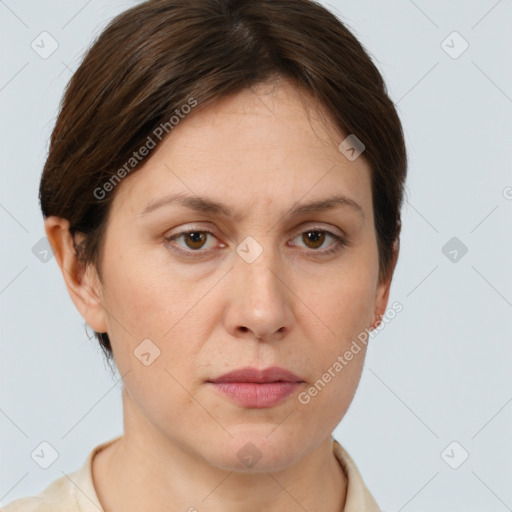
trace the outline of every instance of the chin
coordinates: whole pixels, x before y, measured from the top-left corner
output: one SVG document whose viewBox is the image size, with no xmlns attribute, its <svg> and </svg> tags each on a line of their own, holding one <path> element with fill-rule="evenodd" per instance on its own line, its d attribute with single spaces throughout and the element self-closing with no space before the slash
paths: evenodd
<svg viewBox="0 0 512 512">
<path fill-rule="evenodd" d="M 286 469 L 300 457 L 301 451 L 298 447 L 304 448 L 304 445 L 299 443 L 297 437 L 290 434 L 289 430 L 280 426 L 266 424 L 259 426 L 241 426 L 237 429 L 228 429 L 232 436 L 225 442 L 212 443 L 214 453 L 210 452 L 210 463 L 224 470 L 242 473 L 274 472 Z"/>
</svg>

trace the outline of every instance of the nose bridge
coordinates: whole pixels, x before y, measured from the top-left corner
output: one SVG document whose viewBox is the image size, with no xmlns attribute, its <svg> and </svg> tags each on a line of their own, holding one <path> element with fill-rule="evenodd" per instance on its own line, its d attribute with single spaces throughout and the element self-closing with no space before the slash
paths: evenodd
<svg viewBox="0 0 512 512">
<path fill-rule="evenodd" d="M 233 318 L 238 327 L 245 327 L 253 331 L 259 338 L 270 335 L 283 327 L 289 326 L 290 314 L 290 308 L 286 286 L 281 282 L 282 276 L 279 275 L 282 267 L 279 254 L 270 234 L 266 233 L 265 235 L 247 236 L 236 248 L 237 256 L 233 271 L 236 284 L 234 286 L 231 306 L 236 312 Z"/>
<path fill-rule="evenodd" d="M 236 251 L 238 255 L 237 262 L 235 266 L 238 278 L 243 281 L 247 292 L 256 292 L 260 294 L 270 295 L 274 295 L 279 292 L 279 281 L 276 276 L 279 266 L 280 268 L 279 257 L 271 240 L 271 236 L 267 233 L 264 235 L 248 236 L 237 246 Z"/>
</svg>

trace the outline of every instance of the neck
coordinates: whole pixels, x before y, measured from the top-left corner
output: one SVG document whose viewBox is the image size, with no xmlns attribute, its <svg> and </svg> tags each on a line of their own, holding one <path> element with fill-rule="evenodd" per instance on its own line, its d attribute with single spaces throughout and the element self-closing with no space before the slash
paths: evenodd
<svg viewBox="0 0 512 512">
<path fill-rule="evenodd" d="M 270 512 L 321 510 L 328 512 L 340 512 L 344 509 L 347 483 L 345 474 L 333 452 L 331 436 L 324 440 L 305 456 L 288 466 L 277 471 L 242 472 L 223 469 L 208 462 L 190 446 L 175 438 L 170 439 L 161 432 L 154 430 L 123 392 L 125 431 L 121 439 L 99 453 L 93 460 L 92 470 L 95 489 L 105 512 L 132 512 L 143 510 L 193 512 L 237 512 L 242 509 L 247 512 L 255 512 L 263 510 Z"/>
</svg>

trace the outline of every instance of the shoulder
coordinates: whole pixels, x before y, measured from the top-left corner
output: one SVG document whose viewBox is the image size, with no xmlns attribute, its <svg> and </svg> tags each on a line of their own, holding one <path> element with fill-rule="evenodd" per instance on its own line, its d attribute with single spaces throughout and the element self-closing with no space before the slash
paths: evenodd
<svg viewBox="0 0 512 512">
<path fill-rule="evenodd" d="M 92 475 L 92 460 L 97 453 L 119 440 L 121 435 L 97 446 L 90 452 L 81 468 L 69 474 L 65 474 L 51 483 L 39 493 L 32 496 L 18 499 L 1 508 L 0 512 L 103 512 L 95 491 Z"/>
<path fill-rule="evenodd" d="M 1 512 L 72 512 L 80 511 L 76 498 L 74 487 L 68 478 L 64 476 L 59 478 L 46 487 L 43 491 L 33 496 L 18 499 L 10 503 L 1 509 Z"/>
<path fill-rule="evenodd" d="M 381 510 L 365 483 L 362 476 L 357 467 L 354 461 L 346 449 L 336 440 L 332 436 L 333 442 L 333 450 L 335 455 L 342 467 L 347 478 L 347 492 L 344 512 L 380 512 Z"/>
</svg>

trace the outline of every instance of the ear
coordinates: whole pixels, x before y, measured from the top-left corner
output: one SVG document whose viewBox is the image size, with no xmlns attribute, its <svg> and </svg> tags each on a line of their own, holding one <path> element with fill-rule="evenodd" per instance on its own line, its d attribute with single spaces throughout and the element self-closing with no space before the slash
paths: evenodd
<svg viewBox="0 0 512 512">
<path fill-rule="evenodd" d="M 102 305 L 102 286 L 96 271 L 93 265 L 89 265 L 84 270 L 77 257 L 73 242 L 73 238 L 69 230 L 69 220 L 54 216 L 48 216 L 44 222 L 46 234 L 53 251 L 56 260 L 62 273 L 69 294 L 75 306 L 88 325 L 97 332 L 106 332 L 107 328 L 105 311 Z M 75 238 L 78 242 L 85 236 L 76 233 Z"/>
<path fill-rule="evenodd" d="M 392 255 L 392 259 L 389 270 L 388 275 L 383 278 L 379 284 L 378 283 L 375 304 L 375 310 L 372 319 L 372 330 L 378 327 L 382 316 L 386 310 L 389 298 L 391 283 L 399 254 L 399 238 L 397 238 L 393 244 Z"/>
</svg>

